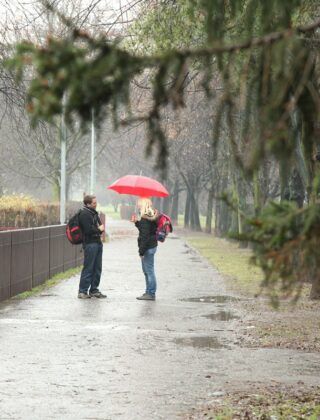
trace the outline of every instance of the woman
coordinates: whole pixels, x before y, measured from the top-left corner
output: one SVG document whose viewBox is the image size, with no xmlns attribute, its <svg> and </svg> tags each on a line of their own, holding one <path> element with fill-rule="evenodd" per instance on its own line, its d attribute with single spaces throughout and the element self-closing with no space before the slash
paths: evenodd
<svg viewBox="0 0 320 420">
<path fill-rule="evenodd" d="M 156 290 L 157 286 L 154 268 L 154 258 L 157 248 L 157 241 L 156 237 L 158 210 L 153 209 L 151 200 L 148 198 L 140 198 L 137 204 L 139 212 L 137 217 L 134 215 L 132 219 L 139 231 L 138 243 L 139 253 L 141 259 L 142 267 L 146 282 L 146 288 L 145 293 L 141 296 L 137 297 L 138 300 L 150 300 L 154 301 L 156 298 Z"/>
</svg>

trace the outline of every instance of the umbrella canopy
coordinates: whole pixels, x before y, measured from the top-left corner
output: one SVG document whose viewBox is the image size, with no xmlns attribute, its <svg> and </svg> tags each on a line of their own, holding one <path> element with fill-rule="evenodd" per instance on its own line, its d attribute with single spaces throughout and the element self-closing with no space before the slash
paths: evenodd
<svg viewBox="0 0 320 420">
<path fill-rule="evenodd" d="M 159 182 L 151 178 L 143 176 L 135 175 L 127 175 L 120 178 L 107 188 L 122 194 L 134 195 L 142 197 L 152 197 L 150 196 L 159 197 L 165 197 L 169 196 L 169 193 L 165 187 Z"/>
</svg>

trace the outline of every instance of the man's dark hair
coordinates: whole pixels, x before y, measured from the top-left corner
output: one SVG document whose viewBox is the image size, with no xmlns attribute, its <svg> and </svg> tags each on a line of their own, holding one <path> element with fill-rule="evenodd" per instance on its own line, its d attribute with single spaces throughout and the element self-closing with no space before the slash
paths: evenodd
<svg viewBox="0 0 320 420">
<path fill-rule="evenodd" d="M 83 200 L 84 205 L 92 204 L 93 199 L 97 197 L 94 195 L 86 195 Z"/>
</svg>

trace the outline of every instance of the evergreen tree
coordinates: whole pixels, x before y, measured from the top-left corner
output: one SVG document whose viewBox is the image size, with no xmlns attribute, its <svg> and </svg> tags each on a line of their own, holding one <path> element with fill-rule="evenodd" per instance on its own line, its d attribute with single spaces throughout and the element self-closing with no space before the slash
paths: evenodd
<svg viewBox="0 0 320 420">
<path fill-rule="evenodd" d="M 293 170 L 298 146 L 303 165 L 297 165 L 301 180 L 306 182 L 306 205 L 301 209 L 285 201 L 272 205 L 256 217 L 246 238 L 257 241 L 256 260 L 266 272 L 266 286 L 281 277 L 284 289 L 291 291 L 301 282 L 303 275 L 313 280 L 312 296 L 320 298 L 320 279 L 319 230 L 320 224 L 318 218 L 319 164 L 317 160 L 319 144 L 320 105 L 319 36 L 320 19 L 314 18 L 319 7 L 317 1 L 309 0 L 157 0 L 147 2 L 139 17 L 139 22 L 133 30 L 141 34 L 130 43 L 111 41 L 104 35 L 94 37 L 78 29 L 65 16 L 60 16 L 70 33 L 65 39 L 48 38 L 44 45 L 37 45 L 27 42 L 17 45 L 15 54 L 8 63 L 21 81 L 27 66 L 32 66 L 33 76 L 28 90 L 27 107 L 34 122 L 40 119 L 51 121 L 63 111 L 70 126 L 77 115 L 85 126 L 94 111 L 98 121 L 102 121 L 106 108 L 113 112 L 115 125 L 141 121 L 145 121 L 149 135 L 149 153 L 157 146 L 159 168 L 165 168 L 168 154 L 168 147 L 162 124 L 162 111 L 167 105 L 175 109 L 184 106 L 188 74 L 195 71 L 201 74 L 202 86 L 209 97 L 216 93 L 216 80 L 221 84 L 222 91 L 217 100 L 213 135 L 215 148 L 221 139 L 227 137 L 233 161 L 245 176 L 258 179 L 265 161 L 273 159 L 279 164 L 281 195 L 284 200 L 289 182 L 288 176 Z M 131 81 L 147 72 L 152 90 L 152 101 L 145 115 L 135 115 L 131 108 Z M 297 201 L 296 193 L 297 177 L 290 188 L 289 199 Z M 261 211 L 259 185 L 256 181 L 256 210 Z M 239 197 L 238 182 L 237 175 L 232 181 Z M 143 38 L 148 49 L 139 48 Z M 223 126 L 227 127 L 227 136 L 221 135 Z M 58 13 L 47 4 L 52 13 Z"/>
</svg>

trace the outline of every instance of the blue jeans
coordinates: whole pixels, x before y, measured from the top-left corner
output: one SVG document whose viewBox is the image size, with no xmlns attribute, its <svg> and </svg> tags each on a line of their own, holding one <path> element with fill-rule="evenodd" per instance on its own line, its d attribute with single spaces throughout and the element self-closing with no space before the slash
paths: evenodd
<svg viewBox="0 0 320 420">
<path fill-rule="evenodd" d="M 156 278 L 154 268 L 154 256 L 157 250 L 157 246 L 153 248 L 149 249 L 144 253 L 144 256 L 145 257 L 141 258 L 142 265 L 142 269 L 145 276 L 146 284 L 146 293 L 150 295 L 155 296 L 156 291 L 157 287 Z"/>
<path fill-rule="evenodd" d="M 79 288 L 79 292 L 87 293 L 90 287 L 90 292 L 94 292 L 98 291 L 101 276 L 102 268 L 102 255 L 103 247 L 102 243 L 90 243 L 84 245 L 84 261 L 83 268 L 81 274 Z"/>
</svg>

